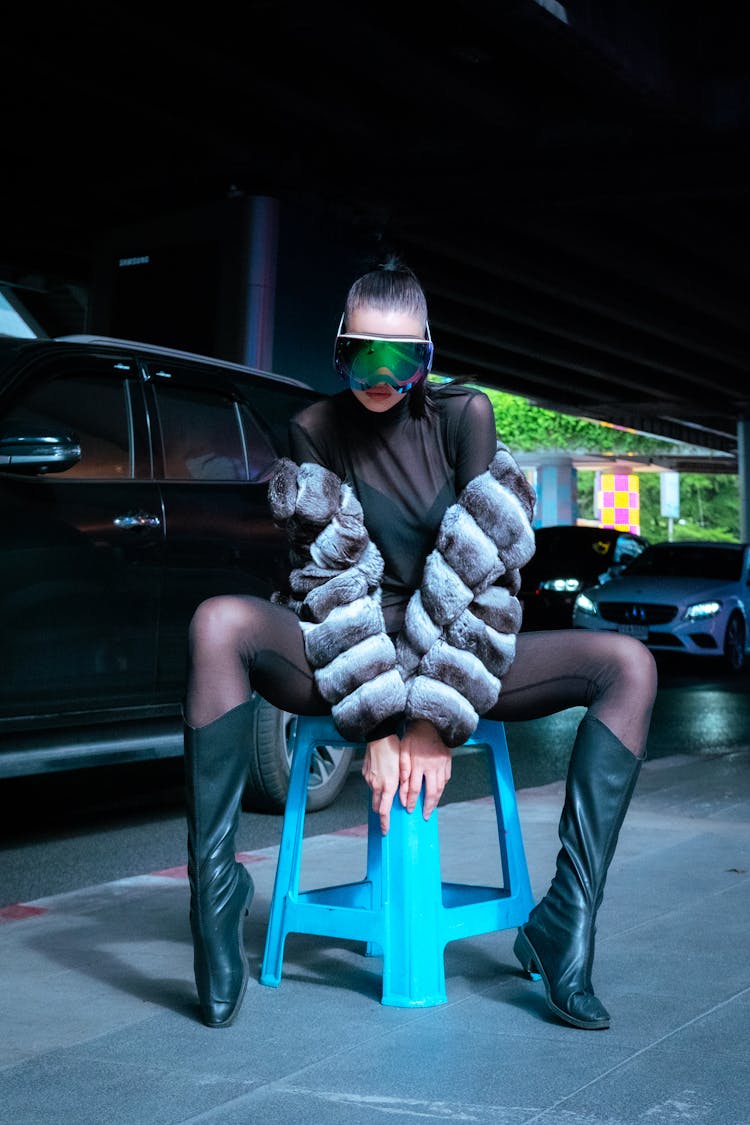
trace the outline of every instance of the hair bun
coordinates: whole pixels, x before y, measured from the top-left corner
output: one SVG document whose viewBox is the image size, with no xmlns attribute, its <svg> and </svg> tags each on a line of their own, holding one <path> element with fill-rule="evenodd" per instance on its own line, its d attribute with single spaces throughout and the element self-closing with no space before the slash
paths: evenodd
<svg viewBox="0 0 750 1125">
<path fill-rule="evenodd" d="M 390 253 L 384 260 L 381 267 L 384 271 L 399 272 L 404 272 L 405 268 L 399 256 L 395 253 Z"/>
</svg>

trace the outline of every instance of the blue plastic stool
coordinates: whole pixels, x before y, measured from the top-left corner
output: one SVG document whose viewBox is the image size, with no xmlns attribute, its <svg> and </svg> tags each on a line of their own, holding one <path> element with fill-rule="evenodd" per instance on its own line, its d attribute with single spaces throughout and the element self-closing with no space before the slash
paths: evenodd
<svg viewBox="0 0 750 1125">
<path fill-rule="evenodd" d="M 502 723 L 482 719 L 468 744 L 486 746 L 491 773 L 504 887 L 479 886 L 442 881 L 437 809 L 426 822 L 422 815 L 422 794 L 413 813 L 407 814 L 396 794 L 392 808 L 389 834 L 383 837 L 378 816 L 369 809 L 366 876 L 358 882 L 300 892 L 299 885 L 308 779 L 312 752 L 319 745 L 353 745 L 337 732 L 330 717 L 299 717 L 296 722 L 290 779 L 260 980 L 264 986 L 280 986 L 285 939 L 289 932 L 365 941 L 367 955 L 382 955 L 382 1004 L 404 1007 L 424 1007 L 446 1003 L 444 948 L 448 941 L 520 926 L 527 920 L 533 903 L 504 728 Z"/>
</svg>

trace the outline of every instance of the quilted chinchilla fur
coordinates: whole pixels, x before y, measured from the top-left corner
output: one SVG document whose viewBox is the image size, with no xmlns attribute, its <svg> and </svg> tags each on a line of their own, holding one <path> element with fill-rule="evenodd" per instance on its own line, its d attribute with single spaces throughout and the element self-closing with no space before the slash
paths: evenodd
<svg viewBox="0 0 750 1125">
<path fill-rule="evenodd" d="M 517 596 L 521 568 L 535 553 L 532 520 L 535 492 L 504 445 L 500 441 L 489 469 L 472 480 L 443 515 L 433 548 L 425 562 L 421 584 L 409 600 L 403 627 L 394 644 L 387 634 L 379 600 L 384 560 L 365 528 L 362 509 L 350 486 L 321 465 L 279 460 L 268 490 L 273 519 L 287 531 L 293 565 L 286 594 L 273 594 L 273 600 L 290 606 L 299 615 L 306 652 L 322 696 L 331 703 L 334 722 L 343 735 L 362 742 L 383 721 L 420 718 L 433 722 L 447 746 L 461 746 L 473 733 L 480 715 L 490 710 L 500 694 L 502 678 L 512 664 L 522 614 Z"/>
<path fill-rule="evenodd" d="M 272 600 L 288 605 L 299 615 L 307 658 L 313 668 L 319 692 L 330 704 L 336 728 L 346 737 L 360 742 L 384 720 L 404 714 L 406 687 L 396 663 L 395 645 L 385 631 L 380 592 L 384 561 L 364 526 L 363 511 L 350 486 L 324 467 L 314 463 L 297 464 L 287 459 L 279 460 L 269 486 L 269 500 L 274 520 L 287 531 L 294 565 L 289 577 L 287 594 L 275 593 Z"/>
</svg>

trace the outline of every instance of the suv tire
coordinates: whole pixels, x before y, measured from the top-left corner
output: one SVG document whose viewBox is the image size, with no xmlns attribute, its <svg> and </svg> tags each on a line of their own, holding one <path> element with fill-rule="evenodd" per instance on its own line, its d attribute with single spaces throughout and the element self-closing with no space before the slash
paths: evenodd
<svg viewBox="0 0 750 1125">
<path fill-rule="evenodd" d="M 247 782 L 242 800 L 242 810 L 250 812 L 283 813 L 288 790 L 291 762 L 291 748 L 296 716 L 273 706 L 256 694 L 252 711 L 252 733 Z M 335 800 L 346 782 L 354 753 L 355 747 L 319 746 L 314 751 L 311 763 L 306 808 L 309 813 L 325 808 Z"/>
</svg>

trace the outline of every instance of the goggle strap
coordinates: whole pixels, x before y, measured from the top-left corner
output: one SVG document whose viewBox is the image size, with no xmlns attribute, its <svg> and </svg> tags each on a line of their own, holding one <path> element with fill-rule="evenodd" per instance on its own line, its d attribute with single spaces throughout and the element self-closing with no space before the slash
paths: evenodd
<svg viewBox="0 0 750 1125">
<path fill-rule="evenodd" d="M 342 312 L 336 335 L 336 339 L 343 334 L 342 331 L 344 323 L 345 313 Z M 432 344 L 432 339 L 428 319 L 425 322 L 425 339 Z M 335 349 L 335 342 L 334 347 Z"/>
</svg>

